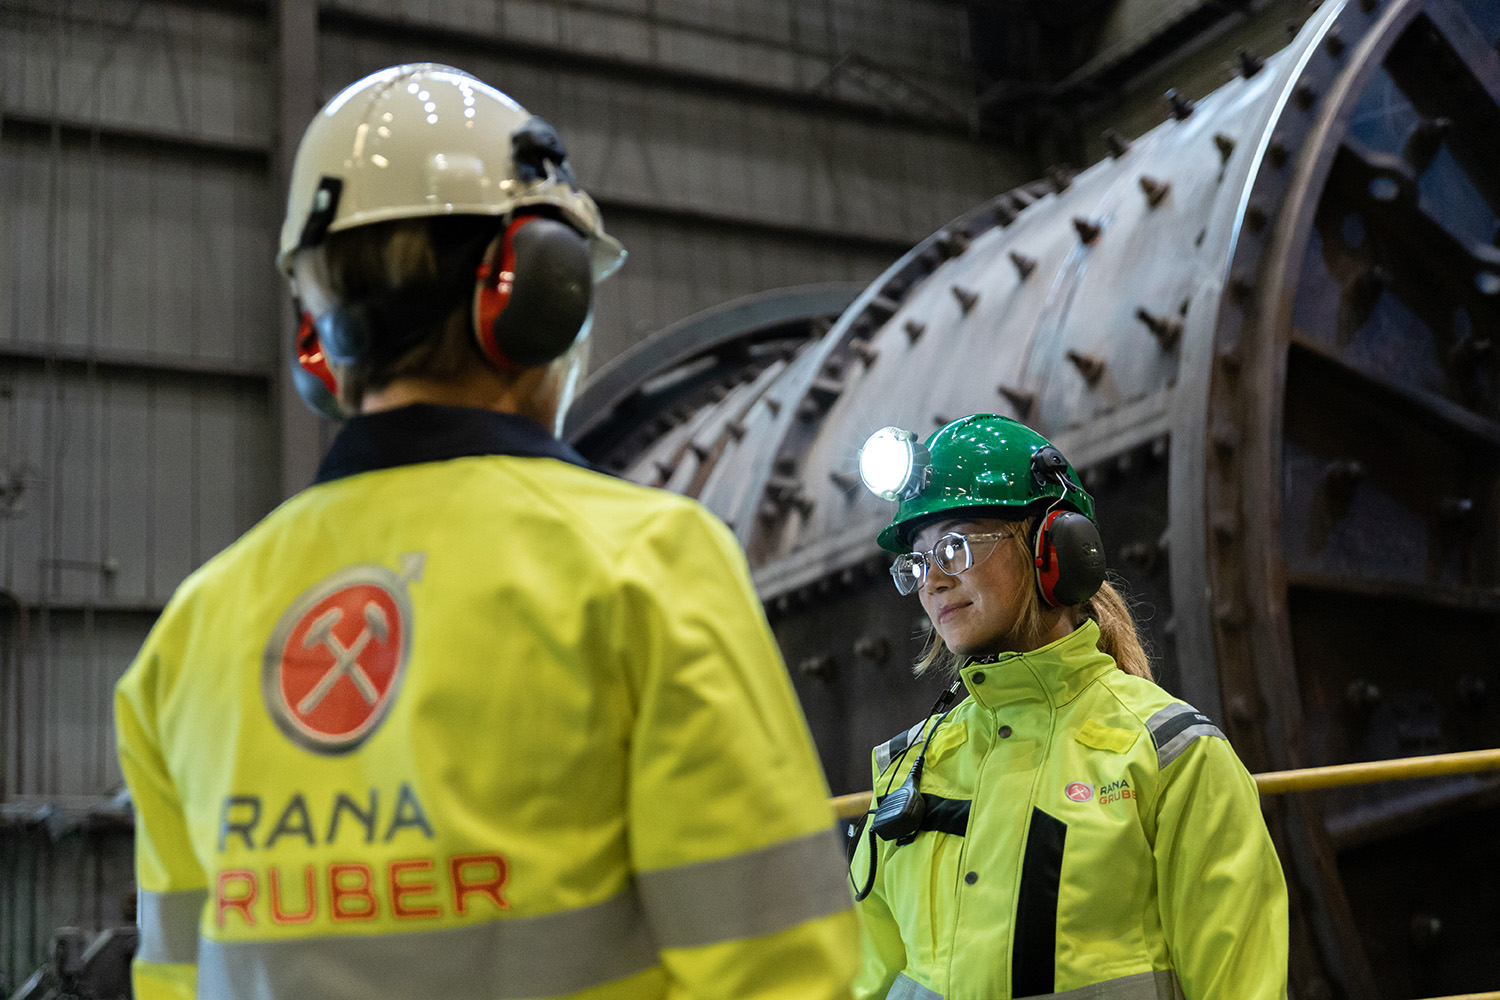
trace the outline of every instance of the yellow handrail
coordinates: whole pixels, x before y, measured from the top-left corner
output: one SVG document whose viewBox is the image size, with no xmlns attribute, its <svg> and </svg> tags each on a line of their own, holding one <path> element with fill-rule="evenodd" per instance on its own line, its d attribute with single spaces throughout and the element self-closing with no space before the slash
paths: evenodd
<svg viewBox="0 0 1500 1000">
<path fill-rule="evenodd" d="M 1261 794 L 1278 794 L 1324 788 L 1500 769 L 1500 749 L 1492 749 L 1382 761 L 1367 762 L 1258 774 L 1253 776 Z M 868 812 L 872 793 L 865 791 L 836 797 L 831 802 L 839 819 L 850 819 Z M 1500 1000 L 1500 993 L 1485 993 L 1456 998 L 1439 998 L 1445 1000 Z"/>
</svg>

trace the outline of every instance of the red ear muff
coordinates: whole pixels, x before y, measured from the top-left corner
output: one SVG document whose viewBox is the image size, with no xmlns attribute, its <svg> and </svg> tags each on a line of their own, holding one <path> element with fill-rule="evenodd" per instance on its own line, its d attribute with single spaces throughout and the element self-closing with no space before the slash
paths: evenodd
<svg viewBox="0 0 1500 1000">
<path fill-rule="evenodd" d="M 563 355 L 574 343 L 587 318 L 591 304 L 592 272 L 587 239 L 571 226 L 550 218 L 534 215 L 517 218 L 490 245 L 478 269 L 473 308 L 474 333 L 482 354 L 498 367 L 510 369 L 543 365 Z"/>
<path fill-rule="evenodd" d="M 297 361 L 303 370 L 317 378 L 331 395 L 337 393 L 336 380 L 325 358 L 311 312 L 303 311 L 300 315 L 300 323 L 296 338 Z"/>
<path fill-rule="evenodd" d="M 327 362 L 311 313 L 304 311 L 300 313 L 299 328 L 295 339 L 296 365 L 292 369 L 293 383 L 304 402 L 316 412 L 335 420 L 341 419 L 344 415 L 337 401 L 337 382 Z"/>
<path fill-rule="evenodd" d="M 1071 511 L 1056 510 L 1047 514 L 1038 527 L 1034 547 L 1035 580 L 1041 597 L 1051 607 L 1071 607 L 1082 603 L 1094 595 L 1104 582 L 1105 570 L 1102 542 L 1095 524 L 1084 515 Z"/>
</svg>

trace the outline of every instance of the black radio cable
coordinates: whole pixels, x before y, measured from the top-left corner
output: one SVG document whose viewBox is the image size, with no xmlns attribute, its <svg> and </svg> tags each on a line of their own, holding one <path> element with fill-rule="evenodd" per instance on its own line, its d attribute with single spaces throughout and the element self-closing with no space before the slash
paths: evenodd
<svg viewBox="0 0 1500 1000">
<path fill-rule="evenodd" d="M 942 712 L 924 738 L 920 738 L 923 748 L 906 780 L 893 796 L 889 789 L 904 757 L 919 740 L 913 740 L 904 747 L 891 768 L 885 793 L 879 797 L 879 806 L 872 790 L 872 801 L 863 821 L 868 824 L 867 837 L 870 860 L 868 879 L 862 889 L 856 888 L 855 901 L 862 902 L 873 889 L 877 868 L 876 836 L 902 844 L 909 843 L 916 835 L 924 810 L 919 788 L 920 775 L 931 740 L 952 709 L 952 704 L 963 687 L 961 679 L 956 679 L 934 704 L 923 725 L 937 713 Z M 857 847 L 857 832 L 856 843 L 849 860 L 851 866 L 848 876 L 851 886 L 855 886 L 852 866 Z"/>
</svg>

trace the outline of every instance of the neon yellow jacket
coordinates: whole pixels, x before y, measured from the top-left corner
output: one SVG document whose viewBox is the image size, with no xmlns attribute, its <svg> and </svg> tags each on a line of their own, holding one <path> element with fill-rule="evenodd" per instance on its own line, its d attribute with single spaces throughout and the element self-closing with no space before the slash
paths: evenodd
<svg viewBox="0 0 1500 1000">
<path fill-rule="evenodd" d="M 933 733 L 930 719 L 874 750 L 877 796 L 903 783 L 926 739 L 931 737 L 920 785 L 928 809 L 923 830 L 906 846 L 879 840 L 875 889 L 860 905 L 864 955 L 855 993 L 862 998 L 989 1000 L 1056 995 L 1103 1000 L 1280 1000 L 1286 996 L 1288 933 L 1285 884 L 1251 778 L 1213 722 L 1148 681 L 1124 673 L 1097 647 L 1098 627 L 1091 622 L 1044 648 L 961 669 L 969 695 Z M 861 886 L 869 874 L 869 836 L 863 835 L 850 870 Z"/>
<path fill-rule="evenodd" d="M 349 421 L 324 462 L 319 483 L 293 498 L 182 584 L 116 691 L 119 754 L 136 809 L 140 944 L 134 971 L 136 997 L 262 998 L 846 998 L 857 960 L 857 929 L 818 759 L 732 535 L 696 503 L 587 470 L 576 455 L 529 421 L 471 410 L 418 406 Z"/>
</svg>

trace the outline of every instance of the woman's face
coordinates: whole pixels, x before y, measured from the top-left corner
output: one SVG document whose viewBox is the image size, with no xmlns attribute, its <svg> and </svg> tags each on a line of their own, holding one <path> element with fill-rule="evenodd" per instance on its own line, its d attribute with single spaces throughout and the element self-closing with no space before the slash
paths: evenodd
<svg viewBox="0 0 1500 1000">
<path fill-rule="evenodd" d="M 929 563 L 926 579 L 918 591 L 924 610 L 949 650 L 961 656 L 979 657 L 1017 649 L 1013 634 L 1021 610 L 1024 589 L 1034 586 L 1032 571 L 1014 538 L 1004 539 L 970 545 L 976 565 L 956 576 L 948 575 Z M 934 522 L 915 535 L 914 550 L 928 552 L 942 536 L 951 532 L 970 534 L 1016 530 L 1017 524 L 996 518 L 957 518 Z"/>
</svg>

